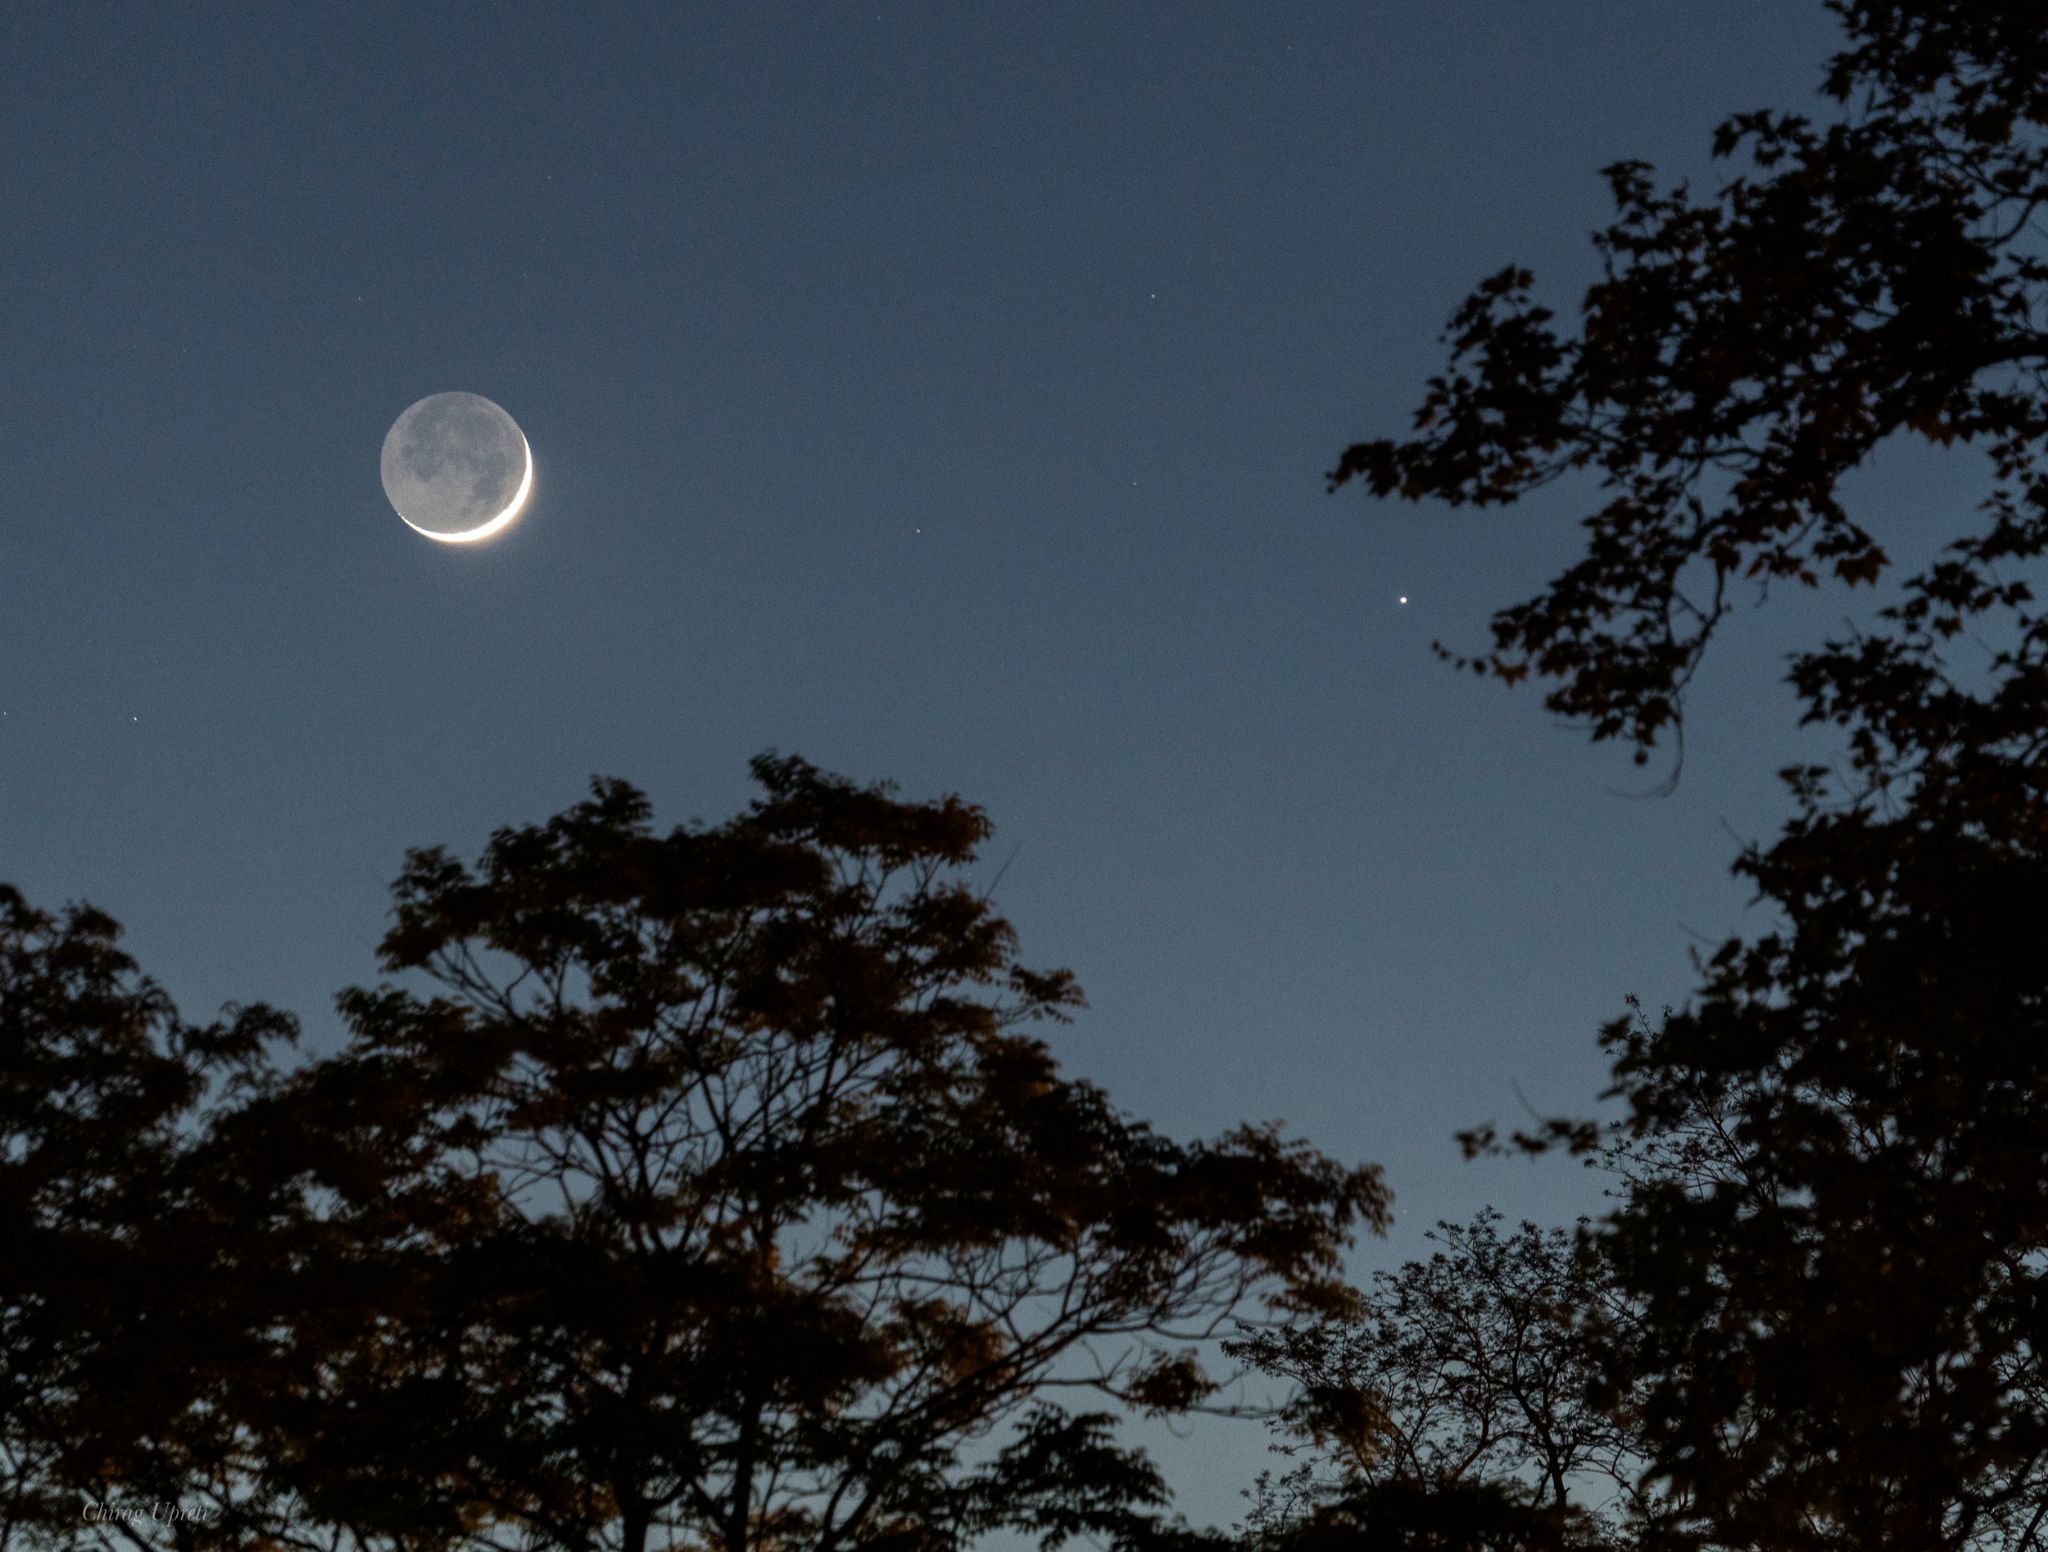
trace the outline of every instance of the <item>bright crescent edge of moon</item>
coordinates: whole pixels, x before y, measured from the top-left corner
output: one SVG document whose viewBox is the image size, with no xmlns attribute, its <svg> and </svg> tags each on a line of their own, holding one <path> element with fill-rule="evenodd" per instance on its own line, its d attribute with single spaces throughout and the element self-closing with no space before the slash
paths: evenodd
<svg viewBox="0 0 2048 1552">
<path fill-rule="evenodd" d="M 520 486 L 505 509 L 487 522 L 474 528 L 457 532 L 441 532 L 422 527 L 399 511 L 398 516 L 412 529 L 423 536 L 441 543 L 464 544 L 479 542 L 497 533 L 517 517 L 529 495 L 533 479 L 534 467 L 529 442 L 520 430 L 525 466 Z"/>
</svg>

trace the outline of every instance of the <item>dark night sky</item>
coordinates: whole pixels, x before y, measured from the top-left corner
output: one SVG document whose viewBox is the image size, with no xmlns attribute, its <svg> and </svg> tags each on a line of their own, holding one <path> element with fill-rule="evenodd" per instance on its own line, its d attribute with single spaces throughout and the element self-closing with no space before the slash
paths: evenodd
<svg viewBox="0 0 2048 1552">
<path fill-rule="evenodd" d="M 1633 990 L 1653 1006 L 1684 992 L 1691 939 L 1755 927 L 1727 861 L 1783 811 L 1768 772 L 1790 757 L 1791 706 L 1776 682 L 1787 622 L 1746 620 L 1707 672 L 1677 795 L 1631 799 L 1652 780 L 1515 693 L 1452 674 L 1427 643 L 1477 644 L 1490 609 L 1521 599 L 1573 553 L 1583 490 L 1477 517 L 1324 494 L 1322 475 L 1348 440 L 1403 427 L 1465 286 L 1509 260 L 1531 263 L 1564 309 L 1592 272 L 1586 236 L 1607 211 L 1597 167 L 1629 155 L 1711 182 L 1707 135 L 1725 111 L 1808 104 L 1835 32 L 1816 4 L 1342 2 L 1281 7 L 847 5 L 262 7 L 196 21 L 169 6 L 17 5 L 2 24 L 0 316 L 0 872 L 43 905 L 86 896 L 127 924 L 131 950 L 195 1014 L 233 997 L 292 1006 L 325 1048 L 338 987 L 372 978 L 389 885 L 408 844 L 478 845 L 495 825 L 553 814 L 603 771 L 647 787 L 664 822 L 727 816 L 749 796 L 745 759 L 772 746 L 921 797 L 952 789 L 989 807 L 1000 829 L 986 867 L 1034 962 L 1075 967 L 1093 1009 L 1054 1039 L 1068 1064 L 1178 1134 L 1276 1115 L 1338 1155 L 1387 1164 L 1401 1223 L 1360 1265 L 1414 1252 L 1429 1221 L 1489 1202 L 1555 1220 L 1593 1204 L 1595 1182 L 1569 1166 L 1462 1165 L 1450 1134 L 1480 1119 L 1585 1106 L 1603 1078 L 1592 1035 Z M 434 546 L 396 519 L 377 484 L 385 428 L 415 398 L 449 388 L 489 395 L 516 416 L 535 450 L 536 499 L 507 535 L 475 550 Z M 1261 1448 L 1247 1429 L 1173 1457 L 1223 1463 L 1186 1507 L 1228 1517 Z M 1866 482 L 1876 502 L 1925 496 L 1937 471 L 1922 461 Z"/>
</svg>

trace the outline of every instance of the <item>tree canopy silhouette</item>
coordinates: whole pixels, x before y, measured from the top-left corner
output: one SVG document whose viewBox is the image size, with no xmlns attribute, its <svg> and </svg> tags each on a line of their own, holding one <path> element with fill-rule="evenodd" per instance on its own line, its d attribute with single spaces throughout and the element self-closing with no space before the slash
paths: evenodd
<svg viewBox="0 0 2048 1552">
<path fill-rule="evenodd" d="M 1842 761 L 1784 770 L 1796 816 L 1737 863 L 1774 915 L 1771 930 L 1703 958 L 1698 996 L 1662 1019 L 1620 1019 L 1605 1032 L 1628 1117 L 1611 1139 L 1625 1192 L 1599 1243 L 1638 1323 L 1602 1383 L 1636 1418 L 1646 1459 L 1685 1512 L 1662 1529 L 1668 1544 L 1752 1548 L 2039 1547 L 2048 1528 L 2048 953 L 2048 630 L 2028 582 L 2048 544 L 2048 389 L 2040 205 L 2048 196 L 2048 12 L 2028 4 L 1840 0 L 1849 41 L 1826 75 L 1840 115 L 1824 125 L 1774 111 L 1740 114 L 1720 129 L 1715 150 L 1752 161 L 1711 200 L 1659 189 L 1638 162 L 1609 169 L 1621 215 L 1597 240 L 1607 267 L 1569 335 L 1533 302 L 1525 271 L 1496 275 L 1457 314 L 1451 370 L 1431 386 L 1413 436 L 1352 447 L 1334 477 L 1413 497 L 1505 502 L 1580 468 L 1602 480 L 1585 556 L 1534 600 L 1496 615 L 1491 669 L 1552 679 L 1550 705 L 1645 751 L 1678 715 L 1681 694 L 1739 578 L 1872 581 L 1887 557 L 1838 497 L 1841 478 L 1895 434 L 1982 447 L 1996 491 L 1874 623 L 1796 655 L 1790 677 L 1809 720 L 1840 735 Z M 1598 1147 L 1601 1128 L 1559 1120 L 1519 1141 Z"/>
<path fill-rule="evenodd" d="M 1616 1549 L 1641 1545 L 1648 1532 L 1670 1519 L 1672 1504 L 1642 1479 L 1647 1457 L 1631 1405 L 1604 1404 L 1613 1346 L 1631 1334 L 1635 1314 L 1614 1283 L 1600 1243 L 1527 1223 L 1503 1234 L 1500 1214 L 1488 1208 L 1463 1225 L 1438 1224 L 1432 1254 L 1375 1276 L 1356 1311 L 1248 1336 L 1230 1346 L 1236 1355 L 1292 1386 L 1292 1398 L 1277 1420 L 1291 1469 L 1262 1481 L 1252 1525 L 1268 1543 L 1297 1552 L 1323 1546 Z"/>
<path fill-rule="evenodd" d="M 0 1366 L 0 1544 L 81 1536 L 83 1512 L 124 1487 L 146 1496 L 209 1498 L 241 1469 L 236 1430 L 221 1417 L 209 1378 L 247 1362 L 254 1340 L 245 1282 L 220 1280 L 220 1251 L 260 1233 L 239 1187 L 228 1183 L 205 1136 L 204 1120 L 212 1107 L 246 1101 L 262 1088 L 272 1050 L 296 1035 L 292 1021 L 268 1008 L 231 1009 L 222 1021 L 191 1025 L 118 946 L 113 920 L 85 906 L 55 914 L 34 910 L 13 887 L 0 886 Z"/>
<path fill-rule="evenodd" d="M 1165 1415 L 1219 1402 L 1203 1343 L 1226 1324 L 1340 1307 L 1339 1251 L 1354 1228 L 1382 1226 L 1387 1198 L 1376 1170 L 1343 1168 L 1266 1128 L 1180 1145 L 1115 1110 L 1091 1085 L 1064 1077 L 1029 1026 L 1079 1005 L 1072 978 L 1019 964 L 1012 931 L 959 876 L 989 832 L 982 812 L 956 799 L 912 804 L 778 757 L 753 765 L 765 794 L 732 822 L 656 833 L 642 794 L 613 780 L 549 822 L 499 831 L 473 868 L 436 849 L 409 857 L 381 960 L 409 981 L 344 994 L 350 1044 L 264 1103 L 270 1156 L 303 1181 L 320 1233 L 302 1259 L 279 1359 L 252 1410 L 271 1469 L 319 1520 L 404 1544 L 522 1541 L 558 1547 L 916 1548 L 1007 1526 L 1055 1542 L 1080 1533 L 1131 1540 L 1155 1521 L 1164 1490 L 1147 1462 L 1113 1440 L 1105 1401 Z"/>
<path fill-rule="evenodd" d="M 1939 687 L 1920 648 L 1893 643 L 1815 657 L 1850 674 L 1841 708 L 1862 780 L 1811 767 L 1789 773 L 1800 811 L 1775 844 L 1749 850 L 1737 865 L 1775 908 L 1780 925 L 1752 942 L 1730 941 L 1709 958 L 1695 1004 L 1655 1022 L 1623 1019 L 1606 1032 L 1627 1121 L 1628 1198 L 1609 1231 L 1618 1278 L 1643 1298 L 1635 1380 L 1657 1463 L 1698 1500 L 1735 1546 L 2035 1546 L 2048 1513 L 2048 1120 L 2048 959 L 2041 942 L 2048 911 L 2048 636 L 2036 623 L 1982 693 Z"/>
<path fill-rule="evenodd" d="M 1409 437 L 1368 439 L 1345 450 L 1331 475 L 1332 487 L 1359 480 L 1375 493 L 1480 505 L 1506 503 L 1578 470 L 1599 478 L 1584 555 L 1532 599 L 1495 614 L 1492 651 L 1469 665 L 1513 681 L 1532 671 L 1553 683 L 1546 704 L 1644 752 L 1678 719 L 1683 692 L 1736 587 L 1749 580 L 1873 582 L 1888 563 L 1885 548 L 1840 501 L 1841 479 L 1894 434 L 1982 447 L 2003 484 L 1979 531 L 1958 548 L 1952 591 L 1931 600 L 1950 614 L 1975 593 L 1984 564 L 2039 557 L 2045 543 L 2031 474 L 2048 420 L 2040 206 L 2048 191 L 2048 43 L 2039 6 L 2023 0 L 1829 0 L 1850 33 L 1824 80 L 1841 113 L 1825 122 L 1769 109 L 1735 114 L 1714 135 L 1717 157 L 1746 152 L 1751 165 L 1708 198 L 1657 184 L 1647 163 L 1625 160 L 1606 169 L 1618 214 L 1595 239 L 1605 273 L 1585 294 L 1575 330 L 1536 300 L 1532 273 L 1510 266 L 1478 286 L 1451 319 L 1449 370 L 1431 381 Z"/>
</svg>

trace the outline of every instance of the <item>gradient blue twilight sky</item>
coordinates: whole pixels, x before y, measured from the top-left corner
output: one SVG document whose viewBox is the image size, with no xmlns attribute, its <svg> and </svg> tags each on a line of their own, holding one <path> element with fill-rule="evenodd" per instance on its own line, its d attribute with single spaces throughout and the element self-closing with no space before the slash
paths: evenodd
<svg viewBox="0 0 2048 1552">
<path fill-rule="evenodd" d="M 0 872 L 43 905 L 86 896 L 128 925 L 130 948 L 190 1012 L 263 998 L 300 1011 L 316 1049 L 336 1040 L 332 993 L 367 979 L 404 848 L 439 841 L 472 853 L 495 825 L 557 812 L 599 771 L 645 786 L 664 821 L 725 817 L 748 798 L 747 757 L 771 746 L 920 797 L 952 789 L 988 807 L 1000 830 L 985 867 L 1033 962 L 1074 967 L 1093 1009 L 1053 1038 L 1068 1065 L 1176 1134 L 1276 1116 L 1338 1155 L 1386 1164 L 1400 1223 L 1361 1268 L 1414 1253 L 1429 1222 L 1482 1205 L 1559 1220 L 1595 1204 L 1595 1182 L 1569 1165 L 1463 1164 L 1451 1133 L 1478 1120 L 1586 1106 L 1603 1079 L 1593 1034 L 1633 990 L 1653 1006 L 1684 993 L 1693 943 L 1756 925 L 1726 864 L 1784 811 L 1770 774 L 1794 749 L 1777 663 L 1794 623 L 1741 620 L 1696 696 L 1684 781 L 1671 798 L 1626 797 L 1652 780 L 1513 692 L 1452 674 L 1428 643 L 1467 644 L 1574 552 L 1581 489 L 1502 515 L 1376 505 L 1321 478 L 1348 440 L 1402 428 L 1465 286 L 1514 259 L 1569 309 L 1607 206 L 1597 167 L 1633 155 L 1709 182 L 1708 133 L 1729 110 L 1808 105 L 1836 33 L 1820 6 L 1788 0 L 1340 0 L 1282 6 L 877 4 L 173 6 L 74 3 L 14 5 L 0 28 L 0 295 Z M 489 546 L 436 547 L 394 517 L 377 480 L 384 431 L 414 399 L 450 388 L 488 395 L 518 417 L 537 459 L 531 509 Z M 1229 1518 L 1262 1446 L 1246 1429 L 1170 1447 L 1191 1513 Z M 1944 472 L 1925 458 L 1870 477 L 1875 503 L 1929 495 Z"/>
</svg>

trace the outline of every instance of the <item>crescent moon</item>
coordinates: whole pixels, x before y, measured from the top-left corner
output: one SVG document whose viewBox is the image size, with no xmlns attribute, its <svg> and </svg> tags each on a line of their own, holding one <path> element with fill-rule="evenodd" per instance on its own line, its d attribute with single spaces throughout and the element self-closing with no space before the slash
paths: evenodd
<svg viewBox="0 0 2048 1552">
<path fill-rule="evenodd" d="M 525 466 L 520 485 L 509 504 L 497 515 L 482 525 L 463 531 L 449 532 L 432 530 L 415 523 L 402 512 L 397 513 L 415 532 L 441 543 L 458 544 L 475 543 L 489 538 L 509 524 L 519 515 L 531 491 L 534 469 L 529 442 L 520 432 Z"/>
<path fill-rule="evenodd" d="M 512 416 L 493 401 L 471 392 L 442 392 L 420 399 L 399 416 L 386 436 L 380 459 L 380 477 L 394 512 L 415 533 L 442 544 L 475 544 L 494 537 L 519 516 L 533 492 L 534 466 L 530 444 Z"/>
</svg>

